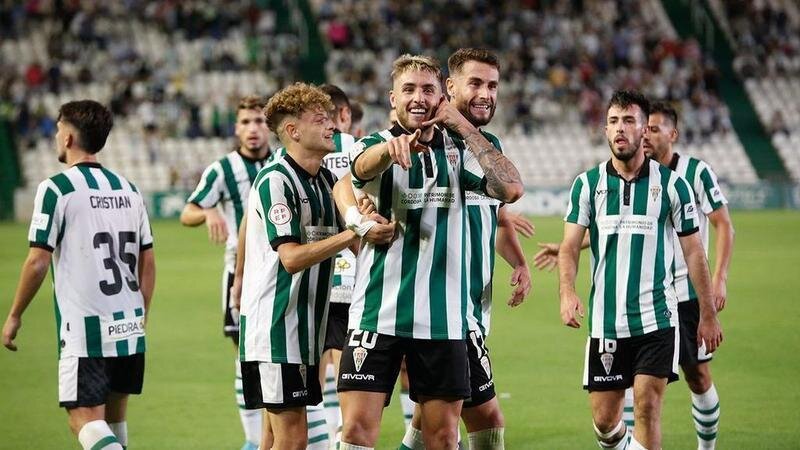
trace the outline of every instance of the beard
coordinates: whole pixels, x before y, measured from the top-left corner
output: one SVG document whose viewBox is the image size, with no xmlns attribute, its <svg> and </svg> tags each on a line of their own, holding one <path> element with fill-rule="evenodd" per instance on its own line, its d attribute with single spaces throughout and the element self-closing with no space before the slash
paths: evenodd
<svg viewBox="0 0 800 450">
<path fill-rule="evenodd" d="M 66 152 L 62 152 L 64 153 L 59 153 L 57 156 L 58 161 L 65 164 L 66 162 Z"/>
<path fill-rule="evenodd" d="M 496 104 L 493 102 L 490 106 L 487 117 L 477 117 L 470 112 L 470 105 L 469 101 L 464 103 L 461 103 L 456 106 L 458 110 L 473 126 L 478 127 L 484 126 L 490 123 L 495 113 L 496 108 Z"/>
<path fill-rule="evenodd" d="M 641 145 L 634 145 L 630 143 L 623 149 L 620 150 L 615 147 L 613 142 L 609 142 L 609 146 L 613 155 L 615 156 L 615 158 L 621 161 L 626 162 L 632 159 L 638 151 Z"/>
</svg>

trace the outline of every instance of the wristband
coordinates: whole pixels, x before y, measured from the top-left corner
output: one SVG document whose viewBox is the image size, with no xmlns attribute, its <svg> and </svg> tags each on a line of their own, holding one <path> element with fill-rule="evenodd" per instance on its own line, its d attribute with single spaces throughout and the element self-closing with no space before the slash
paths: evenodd
<svg viewBox="0 0 800 450">
<path fill-rule="evenodd" d="M 377 222 L 373 220 L 365 220 L 365 216 L 361 214 L 356 206 L 349 206 L 345 214 L 345 222 L 346 228 L 356 233 L 360 237 L 364 237 L 373 226 L 377 224 Z"/>
</svg>

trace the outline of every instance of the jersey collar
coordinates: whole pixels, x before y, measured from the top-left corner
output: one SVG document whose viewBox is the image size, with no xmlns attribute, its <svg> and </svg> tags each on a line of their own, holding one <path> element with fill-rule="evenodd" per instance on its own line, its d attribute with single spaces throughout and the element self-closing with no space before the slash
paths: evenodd
<svg viewBox="0 0 800 450">
<path fill-rule="evenodd" d="M 636 175 L 632 180 L 625 180 L 629 182 L 634 182 L 648 177 L 649 175 L 650 158 L 646 156 Z M 608 160 L 606 164 L 606 170 L 608 175 L 613 176 L 624 179 L 617 171 L 614 167 L 611 160 Z"/>
<path fill-rule="evenodd" d="M 266 162 L 272 154 L 272 150 L 268 150 L 268 151 L 265 157 L 261 159 L 255 159 L 247 156 L 242 153 L 240 149 L 237 148 L 236 151 L 242 159 L 248 162 L 253 163 Z"/>
<path fill-rule="evenodd" d="M 310 174 L 291 157 L 287 152 L 283 159 L 287 161 L 287 162 L 295 171 L 298 175 L 306 179 L 313 179 L 316 177 Z"/>
<path fill-rule="evenodd" d="M 672 170 L 676 172 L 679 159 L 679 155 L 677 152 L 675 154 L 674 152 L 668 167 Z"/>
<path fill-rule="evenodd" d="M 81 166 L 95 168 L 102 168 L 102 165 L 98 162 L 81 162 L 74 164 L 73 167 Z"/>
</svg>

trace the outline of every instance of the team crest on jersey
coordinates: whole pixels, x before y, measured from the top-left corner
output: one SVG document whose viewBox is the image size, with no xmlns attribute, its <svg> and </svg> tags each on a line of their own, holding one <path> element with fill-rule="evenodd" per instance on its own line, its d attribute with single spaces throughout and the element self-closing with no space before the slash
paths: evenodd
<svg viewBox="0 0 800 450">
<path fill-rule="evenodd" d="M 654 202 L 656 201 L 661 192 L 661 187 L 659 186 L 652 186 L 651 188 L 650 186 L 650 191 L 651 197 Z"/>
<path fill-rule="evenodd" d="M 270 221 L 275 225 L 283 225 L 289 222 L 292 217 L 292 213 L 288 206 L 282 203 L 276 203 L 270 207 L 268 213 L 268 217 Z"/>
<path fill-rule="evenodd" d="M 454 151 L 450 150 L 446 152 L 446 157 L 448 161 L 454 170 L 457 170 L 458 162 L 458 158 L 459 156 L 458 151 Z"/>
<path fill-rule="evenodd" d="M 487 378 L 491 379 L 492 378 L 490 361 L 486 355 L 484 355 L 480 360 L 482 366 L 487 376 Z"/>
<path fill-rule="evenodd" d="M 302 380 L 304 388 L 305 387 L 307 387 L 307 366 L 304 364 L 300 364 L 299 366 L 299 370 Z"/>
<path fill-rule="evenodd" d="M 360 346 L 353 350 L 353 355 L 355 367 L 357 372 L 360 372 L 362 366 L 368 354 L 368 350 Z"/>
<path fill-rule="evenodd" d="M 610 375 L 610 373 L 612 366 L 614 358 L 612 354 L 610 353 L 603 353 L 600 358 L 607 375 Z"/>
</svg>

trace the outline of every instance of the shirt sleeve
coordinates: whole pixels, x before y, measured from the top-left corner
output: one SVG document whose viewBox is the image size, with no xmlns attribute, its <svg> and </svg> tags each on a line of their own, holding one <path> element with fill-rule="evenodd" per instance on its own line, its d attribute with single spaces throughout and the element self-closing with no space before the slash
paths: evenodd
<svg viewBox="0 0 800 450">
<path fill-rule="evenodd" d="M 588 228 L 590 224 L 590 204 L 589 200 L 590 196 L 588 182 L 585 174 L 580 174 L 574 181 L 570 190 L 570 195 L 566 214 L 564 218 L 565 222 L 581 225 Z"/>
<path fill-rule="evenodd" d="M 38 185 L 34 203 L 34 208 L 30 225 L 28 239 L 31 247 L 37 247 L 45 249 L 51 252 L 58 246 L 59 236 L 63 222 L 63 211 L 59 204 L 62 196 L 57 193 L 57 189 L 50 180 L 46 180 Z"/>
<path fill-rule="evenodd" d="M 152 229 L 149 221 L 149 217 L 144 202 L 140 195 L 141 202 L 139 226 L 139 234 L 140 252 L 149 249 L 153 247 L 153 240 Z"/>
<path fill-rule="evenodd" d="M 186 202 L 193 203 L 204 209 L 214 207 L 221 200 L 222 194 L 222 184 L 223 178 L 220 174 L 220 170 L 218 170 L 218 164 L 214 163 L 207 167 L 203 173 L 200 181 L 198 185 Z"/>
<path fill-rule="evenodd" d="M 488 195 L 486 191 L 486 180 L 484 172 L 473 152 L 466 148 L 462 153 L 461 183 L 464 190 L 471 191 L 476 191 Z"/>
<path fill-rule="evenodd" d="M 293 191 L 281 175 L 275 173 L 267 175 L 267 180 L 259 185 L 258 192 L 261 208 L 265 215 L 264 222 L 268 241 L 273 250 L 277 250 L 281 244 L 289 242 L 301 243 L 301 223 L 298 203 Z"/>
<path fill-rule="evenodd" d="M 707 215 L 727 204 L 728 202 L 721 189 L 716 175 L 708 165 L 704 164 L 702 165 L 699 176 L 699 181 L 696 192 L 698 196 L 697 200 L 703 213 Z"/>
<path fill-rule="evenodd" d="M 669 197 L 671 205 L 671 217 L 675 230 L 679 236 L 687 236 L 699 231 L 699 218 L 694 196 L 688 182 L 682 177 L 675 175 L 674 181 L 669 192 Z"/>
<path fill-rule="evenodd" d="M 353 144 L 350 150 L 350 155 L 349 153 L 350 161 L 351 179 L 354 187 L 360 189 L 364 187 L 367 183 L 376 179 L 380 179 L 380 175 L 374 178 L 366 180 L 358 177 L 355 172 L 356 161 L 365 151 L 373 146 L 383 142 L 385 142 L 385 140 L 379 136 L 371 135 L 362 138 Z"/>
</svg>

